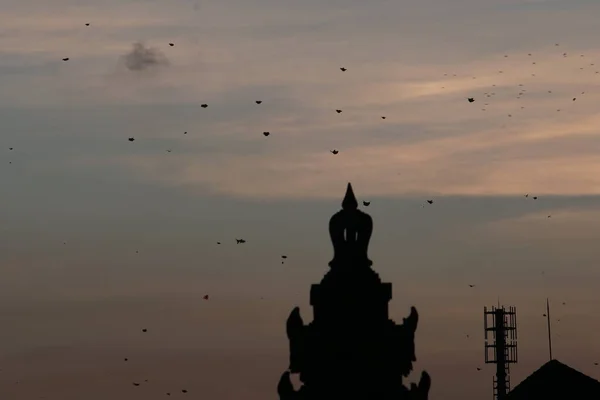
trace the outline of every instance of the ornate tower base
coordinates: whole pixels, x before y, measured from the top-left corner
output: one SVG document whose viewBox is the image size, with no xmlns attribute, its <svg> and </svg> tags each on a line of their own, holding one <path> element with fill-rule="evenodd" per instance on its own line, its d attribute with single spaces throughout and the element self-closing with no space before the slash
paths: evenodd
<svg viewBox="0 0 600 400">
<path fill-rule="evenodd" d="M 372 262 L 368 259 L 367 250 L 372 228 L 371 217 L 357 209 L 358 204 L 349 183 L 346 196 L 342 204 L 343 210 L 334 215 L 330 222 L 330 232 L 335 252 L 334 258 L 330 263 L 331 269 L 319 284 L 311 285 L 311 305 L 314 311 L 314 321 L 305 326 L 296 306 L 287 321 L 287 333 L 290 343 L 290 367 L 281 378 L 278 389 L 280 400 L 317 400 L 348 399 L 352 398 L 374 400 L 427 399 L 431 381 L 428 374 L 423 372 L 419 385 L 412 384 L 410 390 L 403 385 L 402 381 L 412 370 L 412 363 L 416 361 L 414 339 L 419 315 L 414 307 L 401 326 L 388 318 L 388 303 L 393 295 L 391 283 L 382 283 L 377 273 L 371 269 Z M 303 386 L 296 392 L 290 380 L 290 373 L 298 373 Z"/>
</svg>

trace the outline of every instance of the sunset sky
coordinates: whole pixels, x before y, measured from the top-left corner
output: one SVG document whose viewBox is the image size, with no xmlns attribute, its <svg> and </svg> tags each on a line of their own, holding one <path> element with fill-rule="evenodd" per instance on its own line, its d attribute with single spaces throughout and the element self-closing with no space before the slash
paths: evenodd
<svg viewBox="0 0 600 400">
<path fill-rule="evenodd" d="M 596 0 L 34 0 L 0 0 L 0 393 L 13 400 L 156 399 L 190 397 L 215 400 L 277 400 L 276 385 L 289 360 L 285 321 L 293 307 L 299 305 L 305 322 L 313 320 L 308 291 L 326 272 L 333 253 L 327 229 L 330 216 L 339 210 L 348 181 L 375 222 L 369 254 L 382 280 L 394 284 L 389 317 L 400 323 L 414 305 L 419 310 L 414 381 L 423 369 L 432 375 L 431 400 L 479 400 L 492 395 L 493 366 L 484 364 L 483 307 L 500 303 L 518 308 L 519 363 L 511 369 L 512 387 L 548 360 L 545 302 L 550 297 L 554 358 L 600 380 L 600 314 L 597 290 L 600 282 L 600 50 L 598 46 L 600 3 Z M 144 69 L 129 70 L 126 58 L 138 42 L 164 61 Z"/>
</svg>

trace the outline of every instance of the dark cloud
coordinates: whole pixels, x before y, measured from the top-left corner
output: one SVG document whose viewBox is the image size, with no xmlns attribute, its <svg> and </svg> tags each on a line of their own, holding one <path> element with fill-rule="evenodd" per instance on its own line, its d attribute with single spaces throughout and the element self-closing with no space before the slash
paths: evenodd
<svg viewBox="0 0 600 400">
<path fill-rule="evenodd" d="M 155 48 L 146 47 L 143 43 L 138 42 L 133 44 L 133 49 L 127 54 L 123 56 L 123 59 L 126 67 L 131 71 L 142 71 L 150 68 L 169 65 L 169 62 L 166 56 L 159 50 Z"/>
</svg>

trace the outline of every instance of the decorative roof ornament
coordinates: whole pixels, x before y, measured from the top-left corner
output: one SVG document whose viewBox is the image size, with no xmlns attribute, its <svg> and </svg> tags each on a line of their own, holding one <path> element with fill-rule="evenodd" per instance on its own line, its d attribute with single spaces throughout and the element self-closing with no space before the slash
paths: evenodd
<svg viewBox="0 0 600 400">
<path fill-rule="evenodd" d="M 334 249 L 334 259 L 328 264 L 333 270 L 339 267 L 351 269 L 359 269 L 371 267 L 372 263 L 367 254 L 370 238 L 372 234 L 373 226 L 372 218 L 367 214 L 359 210 L 357 201 L 352 188 L 351 183 L 348 183 L 346 193 L 342 203 L 342 209 L 330 218 L 329 229 L 330 235 Z"/>
</svg>

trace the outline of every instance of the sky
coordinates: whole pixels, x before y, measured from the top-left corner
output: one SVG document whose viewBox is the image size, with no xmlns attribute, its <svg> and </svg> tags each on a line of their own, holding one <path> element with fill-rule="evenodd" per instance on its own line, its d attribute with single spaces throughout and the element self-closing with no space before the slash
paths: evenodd
<svg viewBox="0 0 600 400">
<path fill-rule="evenodd" d="M 550 298 L 554 357 L 596 379 L 600 378 L 597 298 L 600 225 L 600 112 L 599 2 L 592 0 L 328 0 L 159 0 L 2 0 L 0 10 L 0 389 L 10 399 L 163 399 L 167 393 L 214 399 L 277 399 L 276 385 L 289 363 L 285 321 L 292 309 L 299 305 L 305 322 L 313 320 L 308 293 L 327 271 L 332 249 L 327 229 L 329 218 L 339 210 L 348 181 L 375 222 L 369 253 L 382 280 L 394 284 L 389 317 L 400 323 L 414 304 L 420 313 L 413 380 L 425 369 L 432 376 L 431 400 L 476 400 L 492 395 L 493 366 L 484 364 L 483 306 L 517 306 L 519 363 L 510 368 L 513 387 L 549 359 L 545 313 L 546 297 Z M 152 54 L 146 63 L 131 63 L 136 47 Z"/>
</svg>

